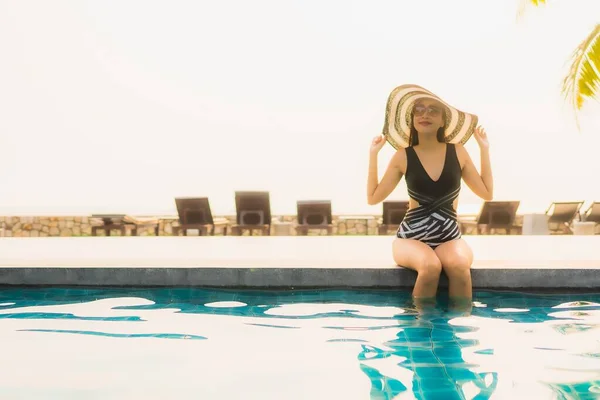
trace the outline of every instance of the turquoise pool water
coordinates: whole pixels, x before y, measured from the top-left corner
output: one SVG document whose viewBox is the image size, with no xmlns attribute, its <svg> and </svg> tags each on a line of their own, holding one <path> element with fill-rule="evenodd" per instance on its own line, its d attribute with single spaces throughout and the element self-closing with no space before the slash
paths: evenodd
<svg viewBox="0 0 600 400">
<path fill-rule="evenodd" d="M 465 312 L 449 311 L 442 295 L 436 307 L 418 311 L 411 304 L 409 292 L 328 290 L 267 292 L 230 290 L 177 289 L 69 289 L 61 288 L 26 289 L 0 288 L 0 343 L 3 349 L 0 370 L 0 398 L 89 399 L 438 399 L 600 399 L 600 294 L 532 294 L 508 292 L 475 292 L 472 310 Z"/>
</svg>

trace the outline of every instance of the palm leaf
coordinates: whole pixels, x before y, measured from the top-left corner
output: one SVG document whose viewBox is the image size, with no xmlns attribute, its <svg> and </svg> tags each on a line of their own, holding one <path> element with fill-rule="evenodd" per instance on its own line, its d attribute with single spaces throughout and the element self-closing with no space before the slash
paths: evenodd
<svg viewBox="0 0 600 400">
<path fill-rule="evenodd" d="M 594 97 L 598 94 L 600 86 L 600 23 L 592 31 L 580 44 L 572 54 L 571 65 L 568 75 L 564 78 L 562 91 L 566 98 L 571 101 L 576 111 L 581 109 L 586 99 L 590 99 Z"/>
<path fill-rule="evenodd" d="M 517 19 L 518 19 L 523 16 L 527 7 L 531 5 L 536 6 L 543 5 L 541 4 L 546 4 L 546 0 L 519 0 L 519 2 L 517 14 Z"/>
</svg>

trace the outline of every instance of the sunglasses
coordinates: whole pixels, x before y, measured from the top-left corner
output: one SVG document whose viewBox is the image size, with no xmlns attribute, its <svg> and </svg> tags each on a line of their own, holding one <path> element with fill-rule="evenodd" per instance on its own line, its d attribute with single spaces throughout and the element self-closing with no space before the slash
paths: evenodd
<svg viewBox="0 0 600 400">
<path fill-rule="evenodd" d="M 420 105 L 418 105 L 413 108 L 413 114 L 416 116 L 422 116 L 426 114 L 426 113 L 433 117 L 440 115 L 442 111 L 441 108 L 435 106 L 431 106 L 427 107 Z"/>
</svg>

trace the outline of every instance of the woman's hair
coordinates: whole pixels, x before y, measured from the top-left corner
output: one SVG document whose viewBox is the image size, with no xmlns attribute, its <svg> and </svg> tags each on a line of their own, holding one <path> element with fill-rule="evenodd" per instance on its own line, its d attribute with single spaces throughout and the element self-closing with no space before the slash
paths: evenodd
<svg viewBox="0 0 600 400">
<path fill-rule="evenodd" d="M 415 146 L 419 144 L 418 132 L 414 126 L 414 114 L 411 113 L 411 123 L 409 139 L 409 146 Z M 438 129 L 436 137 L 438 142 L 445 143 L 445 127 L 443 126 Z M 443 117 L 444 125 L 446 120 L 445 113 L 442 113 Z"/>
</svg>

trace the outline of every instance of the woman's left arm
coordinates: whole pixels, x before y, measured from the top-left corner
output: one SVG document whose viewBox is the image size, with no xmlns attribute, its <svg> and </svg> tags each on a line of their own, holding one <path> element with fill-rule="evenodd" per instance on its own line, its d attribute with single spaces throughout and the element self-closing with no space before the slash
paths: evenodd
<svg viewBox="0 0 600 400">
<path fill-rule="evenodd" d="M 466 150 L 462 145 L 456 145 L 459 158 L 463 160 L 462 175 L 463 179 L 467 185 L 475 194 L 483 199 L 488 201 L 493 199 L 493 177 L 491 167 L 489 149 L 489 144 L 486 133 L 481 127 L 477 127 L 474 133 L 475 138 L 480 148 L 481 170 L 481 175 L 477 170 L 470 156 Z"/>
</svg>

